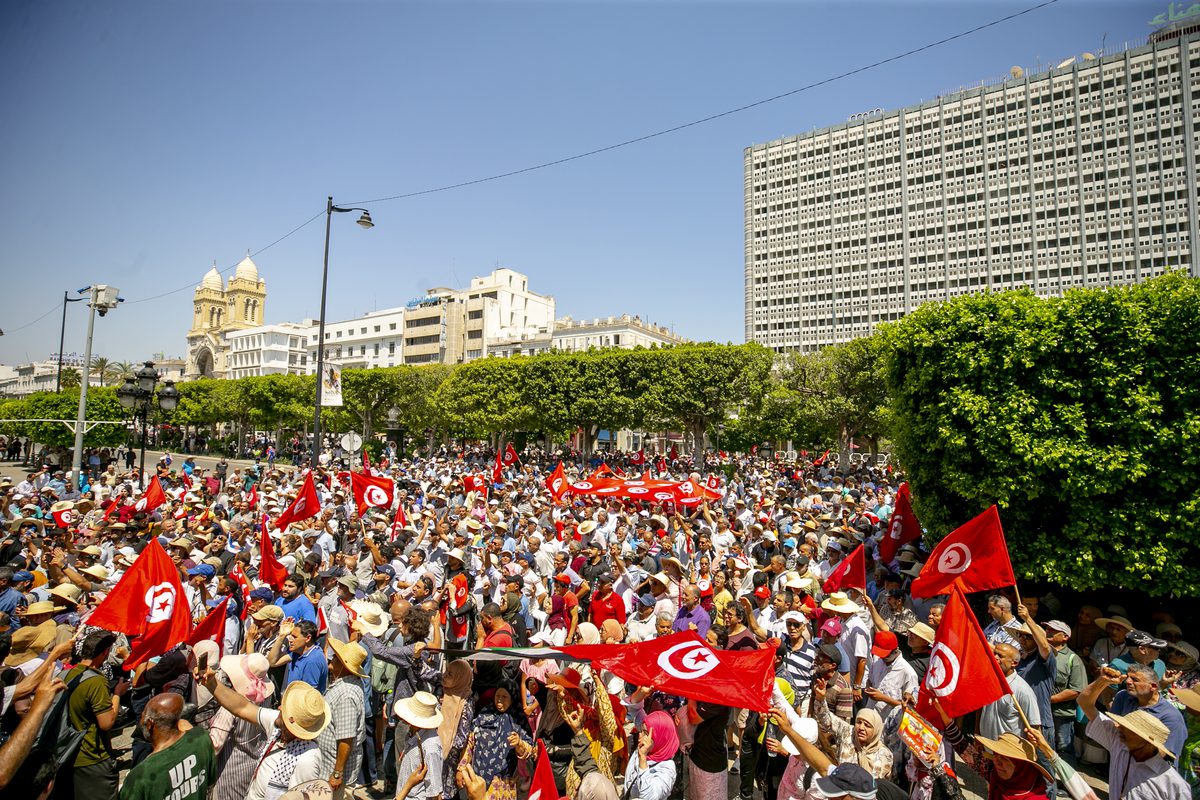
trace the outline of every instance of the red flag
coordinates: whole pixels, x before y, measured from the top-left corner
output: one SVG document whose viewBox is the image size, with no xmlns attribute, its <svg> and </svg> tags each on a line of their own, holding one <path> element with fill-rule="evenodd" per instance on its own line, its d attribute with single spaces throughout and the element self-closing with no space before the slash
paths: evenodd
<svg viewBox="0 0 1200 800">
<path fill-rule="evenodd" d="M 166 497 L 157 475 L 151 481 L 142 497 L 138 499 L 134 505 L 134 512 L 150 512 L 162 505 L 166 502 Z"/>
<path fill-rule="evenodd" d="M 645 462 L 645 457 L 644 450 L 639 450 L 628 457 L 629 464 L 637 466 L 643 465 Z"/>
<path fill-rule="evenodd" d="M 357 619 L 358 615 L 348 604 L 340 600 L 339 599 L 339 604 L 347 615 L 349 623 L 353 623 Z"/>
<path fill-rule="evenodd" d="M 326 612 L 322 606 L 318 606 L 316 609 L 318 631 L 317 632 L 318 637 L 327 635 L 329 631 L 329 627 Z"/>
<path fill-rule="evenodd" d="M 301 521 L 316 516 L 320 510 L 320 504 L 315 488 L 311 470 L 306 476 L 299 495 L 275 521 L 275 528 L 283 531 L 290 523 Z"/>
<path fill-rule="evenodd" d="M 251 589 L 249 581 L 244 572 L 240 561 L 235 560 L 228 573 L 229 578 L 239 585 L 241 592 L 240 618 L 244 621 L 248 613 L 249 600 L 249 596 Z"/>
<path fill-rule="evenodd" d="M 103 518 L 106 519 L 113 513 L 119 510 L 121 497 L 115 496 L 102 507 Z"/>
<path fill-rule="evenodd" d="M 361 516 L 368 508 L 390 508 L 394 498 L 394 483 L 391 478 L 370 476 L 365 473 L 351 473 L 351 479 L 352 491 L 358 508 L 358 512 Z"/>
<path fill-rule="evenodd" d="M 54 520 L 56 526 L 60 528 L 67 528 L 78 523 L 81 518 L 80 514 L 72 508 L 68 508 L 58 511 L 52 511 L 51 515 Z"/>
<path fill-rule="evenodd" d="M 485 480 L 482 476 L 472 475 L 467 475 L 462 478 L 463 485 L 465 491 L 487 492 L 487 484 Z"/>
<path fill-rule="evenodd" d="M 466 577 L 461 573 L 452 578 L 451 585 L 452 590 L 449 600 L 450 607 L 456 610 L 463 608 L 469 600 L 469 590 Z M 449 639 L 460 641 L 467 635 L 469 617 L 450 617 Z"/>
<path fill-rule="evenodd" d="M 706 488 L 713 492 L 720 492 L 721 488 L 721 478 L 717 473 L 712 473 L 707 477 L 706 484 Z"/>
<path fill-rule="evenodd" d="M 260 555 L 259 578 L 268 584 L 276 593 L 280 592 L 284 581 L 289 577 L 287 569 L 275 556 L 272 541 L 269 534 L 270 525 L 268 517 L 264 513 L 262 529 L 260 536 Z"/>
<path fill-rule="evenodd" d="M 554 498 L 556 502 L 560 502 L 567 489 L 567 483 L 561 460 L 553 471 L 547 478 L 545 484 Z"/>
<path fill-rule="evenodd" d="M 181 476 L 181 482 L 185 489 L 190 490 L 192 487 L 192 480 L 190 476 L 187 472 L 182 472 L 180 478 Z"/>
<path fill-rule="evenodd" d="M 819 466 L 824 464 L 828 456 L 831 451 L 828 448 L 822 455 L 812 461 L 812 466 Z"/>
<path fill-rule="evenodd" d="M 912 510 L 909 483 L 903 482 L 897 491 L 896 500 L 889 522 L 888 532 L 879 545 L 879 561 L 884 564 L 890 564 L 894 558 L 899 547 L 909 542 L 920 540 L 922 535 L 920 525 Z"/>
<path fill-rule="evenodd" d="M 257 511 L 258 501 L 257 484 L 253 484 L 249 492 L 245 497 L 245 501 L 251 511 Z"/>
<path fill-rule="evenodd" d="M 205 484 L 208 491 L 211 495 L 219 495 L 221 488 L 221 484 L 220 479 L 213 477 L 207 477 L 205 480 Z"/>
<path fill-rule="evenodd" d="M 517 452 L 510 442 L 506 447 L 503 454 L 502 462 L 504 466 L 508 466 L 519 465 L 519 460 Z"/>
<path fill-rule="evenodd" d="M 1015 585 L 1015 579 L 1000 522 L 997 506 L 993 506 L 958 528 L 943 539 L 932 552 L 920 574 L 912 583 L 911 594 L 914 598 L 934 597 L 945 592 L 951 584 L 957 583 L 965 592 L 977 592 Z"/>
<path fill-rule="evenodd" d="M 501 453 L 497 451 L 495 463 L 492 474 L 492 480 L 493 484 L 499 483 L 503 483 L 503 462 Z"/>
<path fill-rule="evenodd" d="M 774 682 L 774 647 L 765 647 L 753 650 L 715 651 L 692 630 L 633 644 L 581 645 L 553 648 L 571 656 L 590 659 L 594 669 L 606 669 L 634 685 L 657 688 L 667 694 L 762 712 L 768 710 Z"/>
<path fill-rule="evenodd" d="M 369 452 L 365 445 L 362 449 L 362 453 L 363 473 L 370 473 L 371 466 L 370 463 Z"/>
<path fill-rule="evenodd" d="M 823 583 L 823 591 L 827 594 L 848 588 L 856 588 L 866 593 L 865 545 L 859 545 L 851 554 L 844 559 Z"/>
<path fill-rule="evenodd" d="M 230 596 L 226 596 L 217 606 L 211 608 L 203 620 L 195 626 L 187 640 L 187 644 L 194 645 L 201 641 L 207 640 L 215 642 L 223 655 L 223 644 L 226 614 Z"/>
<path fill-rule="evenodd" d="M 534 774 L 529 789 L 528 800 L 558 800 L 559 796 L 554 779 L 554 774 L 549 760 L 547 750 L 540 737 L 537 741 L 537 759 Z"/>
<path fill-rule="evenodd" d="M 160 655 L 185 640 L 191 631 L 191 620 L 176 566 L 156 539 L 152 537 L 142 552 L 87 620 L 89 625 L 137 637 L 132 644 L 132 651 L 122 668 L 131 669 L 150 658 Z"/>
<path fill-rule="evenodd" d="M 941 721 L 930 701 L 930 695 L 936 696 L 944 711 L 951 717 L 958 717 L 983 707 L 1012 692 L 993 652 L 960 587 L 952 584 L 940 626 L 937 630 L 924 683 L 918 695 L 917 712 L 929 720 Z"/>
<path fill-rule="evenodd" d="M 668 454 L 669 461 L 674 461 L 678 459 L 678 451 L 673 443 Z"/>
</svg>

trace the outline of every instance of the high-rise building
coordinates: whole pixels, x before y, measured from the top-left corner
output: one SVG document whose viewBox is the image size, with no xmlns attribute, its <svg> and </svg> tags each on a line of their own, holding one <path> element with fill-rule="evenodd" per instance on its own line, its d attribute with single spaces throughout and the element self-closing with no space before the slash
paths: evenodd
<svg viewBox="0 0 1200 800">
<path fill-rule="evenodd" d="M 1178 28 L 1159 32 L 1146 43 L 1099 57 L 1087 53 L 1034 75 L 1014 67 L 1007 80 L 951 93 L 899 110 L 865 112 L 840 125 L 745 148 L 745 337 L 779 351 L 809 352 L 871 333 L 877 324 L 902 317 L 923 303 L 973 292 L 1028 287 L 1040 295 L 1057 295 L 1071 288 L 1128 284 L 1177 268 L 1200 276 L 1197 221 L 1196 114 L 1200 112 L 1200 33 Z"/>
</svg>

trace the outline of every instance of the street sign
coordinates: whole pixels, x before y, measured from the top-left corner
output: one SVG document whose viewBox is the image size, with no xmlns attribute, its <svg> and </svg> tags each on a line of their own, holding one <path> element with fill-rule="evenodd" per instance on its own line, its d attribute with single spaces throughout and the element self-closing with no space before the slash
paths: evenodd
<svg viewBox="0 0 1200 800">
<path fill-rule="evenodd" d="M 350 452 L 357 452 L 361 447 L 363 443 L 362 437 L 358 434 L 354 432 L 350 432 L 343 435 L 340 440 L 343 450 Z"/>
</svg>

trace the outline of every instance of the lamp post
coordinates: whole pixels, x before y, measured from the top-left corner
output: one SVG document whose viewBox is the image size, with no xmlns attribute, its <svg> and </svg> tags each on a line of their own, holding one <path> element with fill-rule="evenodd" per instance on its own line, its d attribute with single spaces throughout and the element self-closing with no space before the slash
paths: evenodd
<svg viewBox="0 0 1200 800">
<path fill-rule="evenodd" d="M 105 285 L 96 285 L 80 290 L 89 292 L 89 318 L 76 423 L 72 464 L 72 480 L 76 488 L 81 492 L 83 487 L 82 476 L 83 444 L 86 422 L 86 404 L 89 382 L 89 376 L 95 316 L 97 312 L 103 317 L 120 302 L 119 291 L 116 287 Z"/>
<path fill-rule="evenodd" d="M 134 376 L 127 377 L 125 382 L 116 392 L 119 401 L 124 409 L 132 412 L 135 420 L 140 420 L 142 432 L 139 475 L 139 482 L 143 489 L 145 485 L 145 454 L 147 442 L 147 432 L 149 412 L 156 405 L 161 411 L 169 413 L 175 409 L 178 403 L 179 393 L 172 381 L 166 380 L 156 394 L 155 387 L 161 375 L 155 368 L 153 362 L 147 360 Z"/>
<path fill-rule="evenodd" d="M 356 223 L 365 229 L 371 229 L 374 225 L 368 210 L 363 208 L 339 207 L 333 204 L 332 197 L 327 197 L 327 222 L 325 235 L 324 254 L 316 365 L 315 405 L 310 468 L 315 471 L 319 463 L 319 456 L 321 449 L 321 422 L 324 357 L 325 346 L 324 341 L 331 220 L 333 212 L 344 213 L 354 211 L 362 212 Z"/>
<path fill-rule="evenodd" d="M 58 351 L 56 382 L 55 392 L 58 393 L 61 389 L 61 380 L 63 365 L 63 351 L 65 344 L 65 326 L 67 306 L 68 303 L 84 301 L 85 297 L 70 298 L 68 292 L 64 290 L 62 316 L 60 330 L 60 339 Z M 86 288 L 78 291 L 81 294 L 88 291 Z"/>
<path fill-rule="evenodd" d="M 399 427 L 400 409 L 395 406 L 391 406 L 387 412 L 387 424 L 388 428 L 387 435 L 388 439 L 396 443 L 395 461 L 399 461 L 403 456 L 404 448 L 404 431 Z"/>
</svg>

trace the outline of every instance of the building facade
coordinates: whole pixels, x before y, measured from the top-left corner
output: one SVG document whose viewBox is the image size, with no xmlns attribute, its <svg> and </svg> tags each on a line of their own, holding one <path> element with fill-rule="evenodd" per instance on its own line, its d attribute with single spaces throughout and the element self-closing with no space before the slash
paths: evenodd
<svg viewBox="0 0 1200 800">
<path fill-rule="evenodd" d="M 642 321 L 639 316 L 624 315 L 588 320 L 574 320 L 569 316 L 553 321 L 552 325 L 515 337 L 498 337 L 488 341 L 488 354 L 502 357 L 522 355 L 535 355 L 553 350 L 567 352 L 616 347 L 625 349 L 682 344 L 690 341 L 665 327 Z"/>
<path fill-rule="evenodd" d="M 266 296 L 265 282 L 260 279 L 256 265 L 248 255 L 235 268 L 235 273 L 225 285 L 215 264 L 205 275 L 193 295 L 193 324 L 187 335 L 187 365 L 185 376 L 188 380 L 204 377 L 222 378 L 229 377 L 227 333 L 263 325 Z"/>
<path fill-rule="evenodd" d="M 1015 68 L 1009 80 L 954 93 L 896 111 L 870 113 L 842 124 L 744 149 L 745 337 L 781 352 L 805 352 L 870 334 L 877 324 L 901 318 L 923 303 L 981 291 L 1028 287 L 1041 296 L 1057 295 L 1071 288 L 1129 284 L 1178 268 L 1200 277 L 1200 255 L 1192 241 L 1197 228 L 1196 114 L 1200 106 L 1200 34 L 1177 30 L 1160 34 L 1147 43 L 1097 58 L 1089 54 L 1033 76 Z"/>
<path fill-rule="evenodd" d="M 226 377 L 233 378 L 279 374 L 299 375 L 308 374 L 308 343 L 310 334 L 316 330 L 312 324 L 282 323 L 228 332 L 225 336 Z"/>
</svg>

